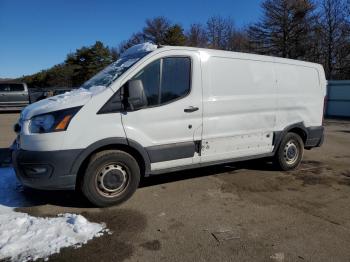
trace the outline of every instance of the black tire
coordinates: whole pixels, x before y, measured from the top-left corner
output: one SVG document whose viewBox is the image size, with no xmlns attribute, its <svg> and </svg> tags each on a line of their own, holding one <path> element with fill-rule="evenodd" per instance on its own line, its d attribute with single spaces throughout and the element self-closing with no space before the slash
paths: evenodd
<svg viewBox="0 0 350 262">
<path fill-rule="evenodd" d="M 99 207 L 105 207 L 120 204 L 130 198 L 138 187 L 140 179 L 140 169 L 136 160 L 129 154 L 123 151 L 115 150 L 107 150 L 98 153 L 91 157 L 84 176 L 81 187 L 83 193 L 92 204 Z"/>
<path fill-rule="evenodd" d="M 304 145 L 303 141 L 299 135 L 295 133 L 287 133 L 283 139 L 282 140 L 276 153 L 274 158 L 274 162 L 276 166 L 278 169 L 286 171 L 295 169 L 299 166 L 303 157 L 304 149 Z"/>
</svg>

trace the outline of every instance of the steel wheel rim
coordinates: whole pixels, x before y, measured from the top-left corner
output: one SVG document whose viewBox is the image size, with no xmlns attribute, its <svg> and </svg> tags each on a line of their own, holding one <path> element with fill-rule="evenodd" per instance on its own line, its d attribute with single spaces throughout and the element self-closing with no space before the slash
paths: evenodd
<svg viewBox="0 0 350 262">
<path fill-rule="evenodd" d="M 109 163 L 99 170 L 97 174 L 95 182 L 95 186 L 98 192 L 105 197 L 112 198 L 117 196 L 124 192 L 130 180 L 129 169 L 125 166 L 119 163 Z M 115 183 L 111 183 L 111 181 L 114 182 Z"/>
<path fill-rule="evenodd" d="M 289 140 L 291 141 L 288 141 L 284 148 L 284 158 L 286 162 L 288 165 L 292 165 L 296 163 L 298 159 L 299 155 L 299 151 L 297 143 L 293 140 Z"/>
</svg>

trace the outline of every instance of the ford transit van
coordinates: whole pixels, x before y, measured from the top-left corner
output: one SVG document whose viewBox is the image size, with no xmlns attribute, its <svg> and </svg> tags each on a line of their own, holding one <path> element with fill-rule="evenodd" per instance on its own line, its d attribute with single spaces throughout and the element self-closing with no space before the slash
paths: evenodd
<svg viewBox="0 0 350 262">
<path fill-rule="evenodd" d="M 82 85 L 80 89 L 46 99 L 28 106 L 22 111 L 15 129 L 18 134 L 13 150 L 13 163 L 18 177 L 25 186 L 40 189 L 81 189 L 85 196 L 96 206 L 107 206 L 121 203 L 130 197 L 138 187 L 140 177 L 180 170 L 243 160 L 271 157 L 281 170 L 295 169 L 301 162 L 304 150 L 320 146 L 323 141 L 324 130 L 322 126 L 324 99 L 326 92 L 326 81 L 324 71 L 321 65 L 293 60 L 233 52 L 185 47 L 167 46 L 159 47 L 146 43 L 130 48 L 115 62 Z"/>
</svg>

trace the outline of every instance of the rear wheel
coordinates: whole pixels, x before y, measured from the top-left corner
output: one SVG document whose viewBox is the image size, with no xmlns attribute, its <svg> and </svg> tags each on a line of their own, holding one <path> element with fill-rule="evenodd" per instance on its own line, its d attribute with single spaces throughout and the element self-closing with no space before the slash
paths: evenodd
<svg viewBox="0 0 350 262">
<path fill-rule="evenodd" d="M 296 168 L 300 165 L 303 155 L 304 149 L 304 145 L 303 141 L 299 135 L 295 133 L 287 133 L 284 138 L 283 138 L 277 151 L 275 157 L 274 161 L 278 168 L 286 171 L 291 170 Z"/>
<path fill-rule="evenodd" d="M 140 169 L 136 160 L 129 154 L 125 152 L 117 150 L 109 150 L 100 152 L 93 156 L 88 164 L 82 185 L 82 192 L 92 204 L 100 207 L 104 207 L 119 204 L 129 199 L 138 187 L 140 179 Z"/>
</svg>

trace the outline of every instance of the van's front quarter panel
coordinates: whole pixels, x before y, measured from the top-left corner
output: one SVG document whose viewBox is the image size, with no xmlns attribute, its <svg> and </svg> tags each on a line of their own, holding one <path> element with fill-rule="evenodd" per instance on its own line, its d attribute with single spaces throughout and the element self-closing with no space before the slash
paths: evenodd
<svg viewBox="0 0 350 262">
<path fill-rule="evenodd" d="M 24 121 L 24 128 L 20 135 L 20 139 L 19 148 L 13 151 L 13 161 L 16 171 L 17 176 L 22 183 L 27 186 L 40 189 L 75 189 L 77 171 L 76 166 L 78 159 L 90 145 L 98 143 L 100 141 L 114 137 L 118 137 L 125 140 L 125 134 L 121 120 L 121 113 L 103 114 L 96 114 L 99 110 L 114 93 L 112 89 L 108 89 L 103 92 L 91 98 L 78 112 L 73 118 L 65 131 L 37 134 L 29 134 L 29 127 L 30 120 Z"/>
<path fill-rule="evenodd" d="M 111 89 L 107 88 L 104 92 L 92 97 L 74 116 L 70 122 L 67 129 L 63 131 L 46 133 L 32 134 L 29 130 L 30 120 L 23 121 L 23 129 L 20 135 L 20 148 L 24 150 L 37 151 L 54 151 L 74 149 L 83 149 L 99 140 L 111 137 L 125 137 L 125 133 L 121 121 L 121 113 L 105 114 L 100 115 L 96 114 L 99 110 L 114 93 Z"/>
<path fill-rule="evenodd" d="M 96 142 L 107 138 L 116 137 L 126 138 L 121 119 L 121 112 L 104 114 L 98 114 L 99 111 L 108 100 L 112 97 L 114 93 L 112 89 L 108 89 L 108 91 L 93 98 L 83 107 L 73 119 L 68 128 L 66 137 L 64 141 L 64 148 L 69 149 L 86 148 Z"/>
</svg>

